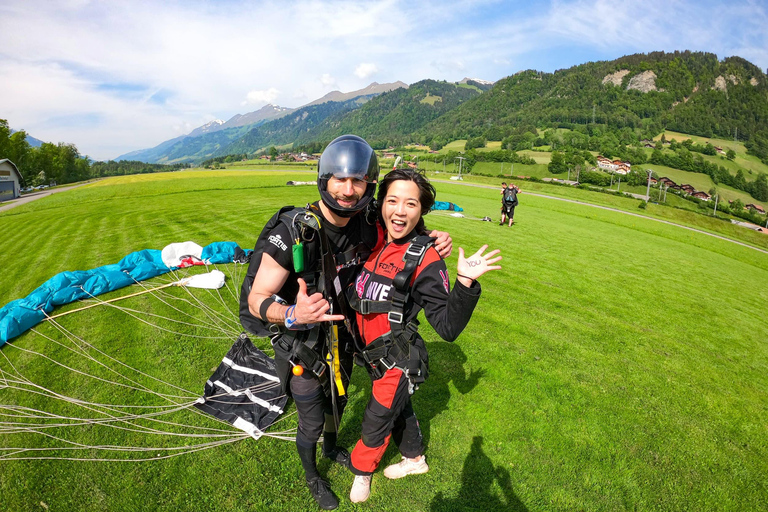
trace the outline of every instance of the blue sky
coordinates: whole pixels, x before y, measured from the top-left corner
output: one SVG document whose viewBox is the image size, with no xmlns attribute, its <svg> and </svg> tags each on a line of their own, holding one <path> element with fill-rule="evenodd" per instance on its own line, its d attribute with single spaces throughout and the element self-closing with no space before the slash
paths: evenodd
<svg viewBox="0 0 768 512">
<path fill-rule="evenodd" d="M 608 60 L 639 52 L 686 50 L 713 52 L 721 58 L 737 54 L 765 70 L 768 66 L 768 1 L 735 0 L 727 2 L 680 0 L 611 1 L 599 0 L 574 0 L 511 2 L 488 0 L 382 1 L 281 1 L 199 0 L 171 1 L 5 0 L 0 4 L 0 75 L 0 118 L 44 141 L 74 143 L 82 153 L 97 159 L 110 159 L 129 151 L 151 147 L 213 120 L 253 111 L 268 103 L 289 107 L 301 106 L 333 90 L 352 91 L 374 82 L 414 82 L 427 78 L 456 81 L 469 77 L 495 81 L 525 68 L 550 72 L 589 61 Z"/>
</svg>

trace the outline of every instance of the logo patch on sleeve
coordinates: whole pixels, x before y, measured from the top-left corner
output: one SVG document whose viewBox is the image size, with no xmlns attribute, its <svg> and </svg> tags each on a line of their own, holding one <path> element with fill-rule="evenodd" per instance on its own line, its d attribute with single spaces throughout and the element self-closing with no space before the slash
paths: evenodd
<svg viewBox="0 0 768 512">
<path fill-rule="evenodd" d="M 287 251 L 287 246 L 283 241 L 280 234 L 275 234 L 277 235 L 272 235 L 268 237 L 269 242 L 279 248 L 283 251 Z"/>
<path fill-rule="evenodd" d="M 439 272 L 443 282 L 443 285 L 446 291 L 446 293 L 450 293 L 449 280 L 448 276 L 447 271 L 440 270 Z"/>
</svg>

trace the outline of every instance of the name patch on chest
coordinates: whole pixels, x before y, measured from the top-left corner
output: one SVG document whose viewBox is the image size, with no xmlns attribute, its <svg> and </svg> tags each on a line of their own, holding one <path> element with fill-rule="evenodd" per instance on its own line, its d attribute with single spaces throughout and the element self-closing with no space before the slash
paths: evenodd
<svg viewBox="0 0 768 512">
<path fill-rule="evenodd" d="M 356 286 L 356 291 L 359 298 L 369 300 L 380 301 L 384 301 L 388 300 L 392 286 L 374 280 L 370 280 L 371 274 L 367 273 L 364 273 L 357 277 Z"/>
</svg>

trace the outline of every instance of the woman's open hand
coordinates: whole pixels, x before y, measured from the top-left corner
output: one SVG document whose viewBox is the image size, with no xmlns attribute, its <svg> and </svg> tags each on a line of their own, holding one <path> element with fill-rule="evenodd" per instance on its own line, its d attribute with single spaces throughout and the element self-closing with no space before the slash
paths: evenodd
<svg viewBox="0 0 768 512">
<path fill-rule="evenodd" d="M 496 256 L 500 251 L 494 250 L 486 254 L 482 254 L 488 247 L 487 243 L 481 247 L 476 253 L 466 258 L 463 250 L 460 246 L 457 268 L 457 278 L 464 286 L 471 286 L 472 282 L 488 271 L 501 269 L 501 266 L 492 265 L 501 260 L 502 256 Z"/>
</svg>

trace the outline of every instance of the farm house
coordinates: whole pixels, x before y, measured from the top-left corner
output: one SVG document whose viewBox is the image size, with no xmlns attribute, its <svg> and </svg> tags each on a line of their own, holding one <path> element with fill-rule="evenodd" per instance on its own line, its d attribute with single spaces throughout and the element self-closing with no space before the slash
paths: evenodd
<svg viewBox="0 0 768 512">
<path fill-rule="evenodd" d="M 21 184 L 23 179 L 15 164 L 11 161 L 7 159 L 0 159 L 0 201 L 3 201 L 19 197 Z"/>
</svg>

